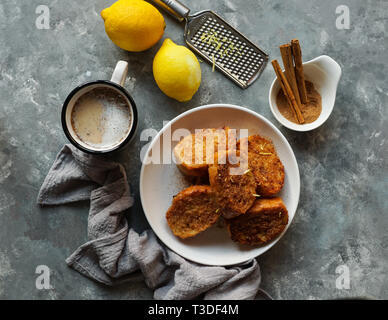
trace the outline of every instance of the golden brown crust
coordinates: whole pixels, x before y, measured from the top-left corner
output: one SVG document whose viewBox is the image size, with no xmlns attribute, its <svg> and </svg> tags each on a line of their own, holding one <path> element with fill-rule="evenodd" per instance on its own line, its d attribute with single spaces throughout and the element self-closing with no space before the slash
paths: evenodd
<svg viewBox="0 0 388 320">
<path fill-rule="evenodd" d="M 229 220 L 227 220 L 227 226 L 232 240 L 241 244 L 256 245 L 263 245 L 269 243 L 280 235 L 288 224 L 288 212 L 281 198 L 277 197 L 276 198 L 262 199 L 257 200 L 246 214 L 237 217 Z"/>
<path fill-rule="evenodd" d="M 217 201 L 223 209 L 223 216 L 226 218 L 231 218 L 238 215 L 243 214 L 250 208 L 255 200 L 256 184 L 254 176 L 249 172 L 247 164 L 244 166 L 239 153 L 230 152 L 219 155 L 219 163 L 213 165 L 209 167 L 209 181 L 216 195 Z M 240 162 L 236 163 L 238 159 Z"/>
<path fill-rule="evenodd" d="M 208 173 L 208 166 L 216 162 L 217 162 L 215 156 L 218 152 L 222 152 L 228 149 L 229 146 L 235 146 L 235 132 L 228 127 L 224 127 L 219 129 L 205 129 L 197 130 L 195 134 L 188 135 L 177 144 L 174 149 L 174 156 L 177 162 L 177 166 L 181 170 L 183 174 L 191 176 L 206 176 Z"/>
<path fill-rule="evenodd" d="M 256 193 L 263 196 L 271 196 L 280 192 L 284 184 L 284 167 L 277 154 L 273 142 L 258 135 L 253 135 L 248 137 L 248 158 L 249 168 L 255 177 L 257 185 Z M 238 148 L 242 148 L 242 144 L 247 138 L 244 138 L 239 141 L 237 145 Z"/>
<path fill-rule="evenodd" d="M 208 228 L 217 221 L 222 212 L 215 198 L 215 196 L 210 186 L 202 186 L 196 185 L 183 190 L 177 195 L 174 198 L 171 206 L 166 213 L 166 217 L 168 224 L 175 235 L 183 239 L 194 236 Z"/>
</svg>

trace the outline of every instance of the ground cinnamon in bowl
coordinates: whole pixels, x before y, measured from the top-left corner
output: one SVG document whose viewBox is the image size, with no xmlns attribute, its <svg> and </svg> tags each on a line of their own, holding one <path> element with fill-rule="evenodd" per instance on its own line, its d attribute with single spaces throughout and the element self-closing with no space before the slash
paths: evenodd
<svg viewBox="0 0 388 320">
<path fill-rule="evenodd" d="M 311 123 L 317 120 L 322 110 L 322 101 L 321 96 L 315 88 L 313 83 L 309 81 L 305 81 L 306 90 L 307 94 L 307 98 L 308 102 L 304 104 L 302 102 L 300 105 L 300 109 L 304 119 L 305 123 Z M 298 123 L 291 108 L 290 107 L 286 97 L 285 96 L 283 90 L 280 89 L 277 95 L 276 99 L 276 103 L 279 111 L 285 118 L 294 123 Z"/>
</svg>

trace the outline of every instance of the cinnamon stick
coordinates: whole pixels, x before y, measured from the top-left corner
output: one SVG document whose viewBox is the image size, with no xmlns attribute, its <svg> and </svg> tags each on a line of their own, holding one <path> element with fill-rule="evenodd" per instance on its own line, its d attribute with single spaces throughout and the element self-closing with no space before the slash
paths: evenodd
<svg viewBox="0 0 388 320">
<path fill-rule="evenodd" d="M 292 40 L 291 41 L 292 53 L 294 58 L 295 66 L 295 72 L 299 93 L 301 102 L 305 105 L 308 101 L 304 75 L 302 60 L 302 55 L 300 46 L 299 41 L 298 39 L 294 39 Z"/>
<path fill-rule="evenodd" d="M 272 63 L 274 69 L 278 80 L 280 84 L 290 106 L 298 123 L 302 124 L 303 122 L 304 124 L 304 118 L 298 105 L 296 101 L 291 88 L 284 74 L 283 73 L 277 60 L 273 60 Z"/>
<path fill-rule="evenodd" d="M 299 94 L 299 91 L 295 74 L 295 71 L 293 61 L 291 45 L 289 44 L 284 44 L 279 47 L 283 62 L 286 77 L 290 85 L 294 95 L 299 107 L 301 106 L 301 102 Z"/>
</svg>

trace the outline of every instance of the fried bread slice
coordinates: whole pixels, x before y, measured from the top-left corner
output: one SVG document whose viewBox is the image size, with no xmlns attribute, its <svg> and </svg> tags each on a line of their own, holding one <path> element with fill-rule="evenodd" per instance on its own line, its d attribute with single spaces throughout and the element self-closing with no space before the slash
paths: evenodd
<svg viewBox="0 0 388 320">
<path fill-rule="evenodd" d="M 217 221 L 221 214 L 221 210 L 216 200 L 214 192 L 210 186 L 196 185 L 183 190 L 177 195 L 173 199 L 171 207 L 167 211 L 166 216 L 167 222 L 175 236 L 177 236 L 183 239 L 192 237 L 205 230 Z"/>
<path fill-rule="evenodd" d="M 256 183 L 253 174 L 249 172 L 247 160 L 240 157 L 239 152 L 229 151 L 220 154 L 218 157 L 218 163 L 209 166 L 209 181 L 216 195 L 217 201 L 223 209 L 223 216 L 228 219 L 247 212 L 252 205 L 256 198 Z"/>
<path fill-rule="evenodd" d="M 257 199 L 247 213 L 227 221 L 227 227 L 232 240 L 241 244 L 254 245 L 263 245 L 269 243 L 280 235 L 288 224 L 288 212 L 281 198 L 277 197 L 275 198 L 261 199 Z"/>
<path fill-rule="evenodd" d="M 210 165 L 217 162 L 216 157 L 217 153 L 236 148 L 236 137 L 235 130 L 232 130 L 228 127 L 225 127 L 217 129 L 204 129 L 196 130 L 196 132 L 183 138 L 174 148 L 174 156 L 178 167 L 184 175 L 195 176 L 207 176 L 209 164 Z"/>
<path fill-rule="evenodd" d="M 262 196 L 272 196 L 280 192 L 284 184 L 285 173 L 284 172 L 284 167 L 276 152 L 274 145 L 271 141 L 258 135 L 252 135 L 247 138 L 240 139 L 237 144 L 238 149 L 242 148 L 242 144 L 248 140 L 247 150 L 249 154 L 248 161 L 249 168 L 252 172 L 256 180 L 257 186 L 256 193 Z"/>
</svg>

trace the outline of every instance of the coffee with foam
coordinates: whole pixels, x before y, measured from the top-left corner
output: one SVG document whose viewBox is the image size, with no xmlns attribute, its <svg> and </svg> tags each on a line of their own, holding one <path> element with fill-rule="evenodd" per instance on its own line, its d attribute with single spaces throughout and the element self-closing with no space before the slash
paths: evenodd
<svg viewBox="0 0 388 320">
<path fill-rule="evenodd" d="M 132 120 L 131 110 L 127 100 L 122 95 L 112 88 L 106 87 L 99 87 L 91 90 L 80 97 L 75 103 L 71 113 L 71 125 L 78 139 L 93 149 L 102 150 L 110 149 L 121 143 L 128 135 L 131 128 Z"/>
</svg>

